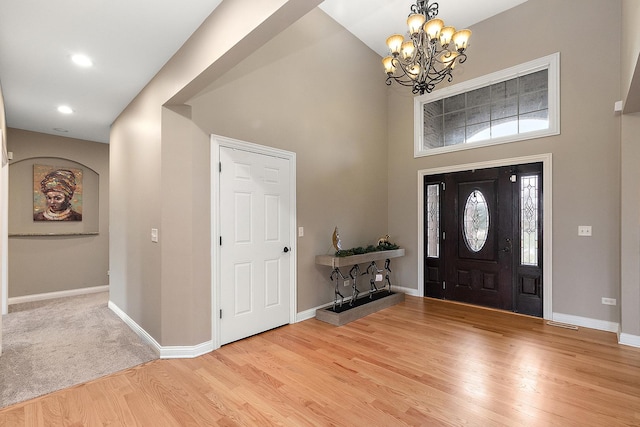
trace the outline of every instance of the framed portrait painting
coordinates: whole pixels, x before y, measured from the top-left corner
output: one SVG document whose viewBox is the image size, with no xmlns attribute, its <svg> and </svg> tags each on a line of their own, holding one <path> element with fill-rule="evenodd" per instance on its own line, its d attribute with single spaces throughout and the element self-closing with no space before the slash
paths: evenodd
<svg viewBox="0 0 640 427">
<path fill-rule="evenodd" d="M 83 187 L 82 183 L 83 173 L 82 169 L 34 164 L 33 169 L 33 221 L 82 221 L 82 209 Z"/>
</svg>

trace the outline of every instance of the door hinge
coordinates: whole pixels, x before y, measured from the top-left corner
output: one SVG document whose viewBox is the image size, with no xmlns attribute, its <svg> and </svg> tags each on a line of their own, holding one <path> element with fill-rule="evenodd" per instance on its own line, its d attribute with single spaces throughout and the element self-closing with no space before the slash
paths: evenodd
<svg viewBox="0 0 640 427">
<path fill-rule="evenodd" d="M 219 245 L 222 246 L 222 238 L 220 235 L 219 240 Z"/>
<path fill-rule="evenodd" d="M 445 191 L 446 190 L 446 186 L 445 182 L 440 183 L 442 184 L 442 191 Z"/>
<path fill-rule="evenodd" d="M 443 231 L 442 234 L 442 240 L 446 240 L 446 232 Z"/>
<path fill-rule="evenodd" d="M 517 175 L 513 174 L 510 176 L 510 180 L 512 183 L 516 183 L 517 181 Z"/>
<path fill-rule="evenodd" d="M 222 166 L 220 161 L 219 163 L 219 172 L 223 171 L 222 170 Z"/>
<path fill-rule="evenodd" d="M 446 290 L 446 283 L 444 280 L 442 283 L 442 289 L 445 290 Z"/>
<path fill-rule="evenodd" d="M 222 309 L 220 309 L 219 312 L 219 318 L 222 319 Z"/>
</svg>

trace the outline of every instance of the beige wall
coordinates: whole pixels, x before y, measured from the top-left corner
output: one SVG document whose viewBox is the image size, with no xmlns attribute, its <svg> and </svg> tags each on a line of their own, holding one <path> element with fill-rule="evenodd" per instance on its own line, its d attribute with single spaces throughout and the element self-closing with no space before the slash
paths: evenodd
<svg viewBox="0 0 640 427">
<path fill-rule="evenodd" d="M 11 163 L 11 193 L 21 190 L 28 191 L 28 195 L 11 194 L 12 213 L 17 209 L 19 200 L 33 201 L 31 194 L 33 174 L 16 174 L 14 169 L 34 158 L 40 159 L 47 158 L 53 162 L 46 164 L 79 166 L 86 168 L 86 191 L 96 190 L 96 194 L 85 193 L 86 210 L 82 223 L 66 224 L 73 227 L 70 232 L 98 231 L 99 235 L 83 236 L 45 236 L 13 237 L 9 238 L 9 297 L 15 297 L 98 286 L 109 285 L 108 269 L 109 227 L 109 147 L 105 144 L 21 130 L 11 128 L 8 132 L 8 149 L 14 153 Z M 9 233 L 24 232 L 10 228 L 19 226 L 19 221 L 11 220 Z M 52 267 L 59 273 L 52 274 Z M 27 179 L 27 183 L 16 181 Z M 82 229 L 85 224 L 89 229 Z"/>
<path fill-rule="evenodd" d="M 202 332 L 210 330 L 207 326 L 211 325 L 211 278 L 210 197 L 209 138 L 188 118 L 166 107 L 162 113 L 162 188 L 168 191 L 161 201 L 163 215 L 160 227 L 162 234 L 161 258 L 170 262 L 162 262 L 161 272 L 162 294 L 161 304 L 163 315 L 162 322 L 163 338 L 172 342 L 202 342 L 210 339 L 210 335 L 203 339 Z M 187 312 L 191 326 L 182 330 L 172 327 L 175 320 L 184 317 Z M 186 106 L 178 110 L 188 114 L 190 109 Z"/>
<path fill-rule="evenodd" d="M 298 293 L 297 308 L 299 312 L 325 304 L 333 299 L 333 288 L 328 280 L 330 268 L 315 265 L 315 256 L 332 249 L 331 238 L 334 227 L 339 227 L 344 248 L 374 244 L 379 236 L 387 233 L 386 89 L 379 57 L 320 10 L 316 9 L 273 39 L 217 81 L 200 96 L 191 101 L 193 120 L 208 134 L 217 134 L 294 152 L 297 156 L 297 224 L 304 228 L 304 237 L 298 239 Z M 344 76 L 358 76 L 353 79 Z"/>
<path fill-rule="evenodd" d="M 208 137 L 174 113 L 185 109 L 180 105 L 229 69 L 318 4 L 320 0 L 272 0 L 257 2 L 237 0 L 232 2 L 223 2 L 115 121 L 110 134 L 111 178 L 111 240 L 110 244 L 111 300 L 162 346 L 199 344 L 211 340 L 210 271 L 207 255 L 210 250 L 209 239 L 204 237 L 209 215 L 208 175 L 194 175 L 189 161 L 196 159 L 195 169 L 206 167 L 200 162 L 208 158 Z M 159 228 L 160 242 L 155 244 L 150 241 L 150 228 Z M 185 210 L 196 222 L 177 217 L 180 210 Z M 162 108 L 169 103 L 172 108 Z"/>
<path fill-rule="evenodd" d="M 305 227 L 305 236 L 298 240 L 298 312 L 332 301 L 326 270 L 313 264 L 313 257 L 330 249 L 330 232 L 338 224 L 346 247 L 365 244 L 386 231 L 408 251 L 405 257 L 395 262 L 396 284 L 417 290 L 418 170 L 545 153 L 553 153 L 553 312 L 615 323 L 621 320 L 619 306 L 602 306 L 600 298 L 637 298 L 637 279 L 626 294 L 620 292 L 621 162 L 621 117 L 613 112 L 614 102 L 622 98 L 621 71 L 620 35 L 614 30 L 606 37 L 585 39 L 585 28 L 620 28 L 622 0 L 612 1 L 604 8 L 594 0 L 532 0 L 474 26 L 468 62 L 457 71 L 455 83 L 474 78 L 559 51 L 561 55 L 561 96 L 562 134 L 553 137 L 413 159 L 413 98 L 405 88 L 385 88 L 378 57 L 317 10 L 276 36 L 314 6 L 303 0 L 261 2 L 255 20 L 244 26 L 243 0 L 223 3 L 114 123 L 111 135 L 111 299 L 162 345 L 195 345 L 210 339 L 209 192 L 209 132 L 297 152 L 298 225 Z M 577 225 L 593 225 L 593 238 L 578 238 Z M 630 211 L 634 234 L 637 230 L 637 196 Z M 160 228 L 160 244 L 150 243 L 150 228 Z M 639 264 L 637 247 L 631 261 Z M 378 88 L 387 92 L 387 106 Z M 637 324 L 638 306 L 631 318 Z"/>
<path fill-rule="evenodd" d="M 408 246 L 408 255 L 400 261 L 401 282 L 417 289 L 417 214 L 417 170 L 545 153 L 553 154 L 553 312 L 612 322 L 620 320 L 618 307 L 601 305 L 601 296 L 619 299 L 620 277 L 619 231 L 620 225 L 620 117 L 613 113 L 614 102 L 620 99 L 619 65 L 620 61 L 620 37 L 617 31 L 612 31 L 605 37 L 585 37 L 585 28 L 620 28 L 621 1 L 608 2 L 605 9 L 598 0 L 570 0 L 561 2 L 549 0 L 530 0 L 524 4 L 475 25 L 468 60 L 455 76 L 455 83 L 487 74 L 557 52 L 561 53 L 561 135 L 545 138 L 414 159 L 412 155 L 412 98 L 396 89 L 390 89 L 389 124 L 389 232 Z M 593 238 L 582 238 L 577 236 L 577 225 L 593 225 Z M 597 52 L 597 59 L 594 64 L 593 52 Z"/>
<path fill-rule="evenodd" d="M 640 132 L 640 113 L 622 115 L 622 146 L 621 213 L 621 332 L 640 338 L 640 184 L 640 169 L 638 165 L 640 161 L 640 146 L 638 139 Z M 636 71 L 640 49 L 640 2 L 633 0 L 623 0 L 622 8 L 622 86 L 625 104 L 631 100 L 640 101 L 640 88 L 636 87 L 631 88 L 631 80 L 640 81 L 640 71 Z"/>
<path fill-rule="evenodd" d="M 6 123 L 5 109 L 2 88 L 0 83 L 0 136 L 1 140 L 0 153 L 0 196 L 1 200 L 0 207 L 0 301 L 3 301 L 4 296 L 4 287 L 7 280 L 8 259 L 7 255 L 8 243 L 7 238 L 8 232 L 7 228 L 8 210 L 7 204 L 8 198 L 8 164 L 4 154 L 7 140 Z M 0 308 L 0 356 L 2 353 L 2 311 Z"/>
</svg>

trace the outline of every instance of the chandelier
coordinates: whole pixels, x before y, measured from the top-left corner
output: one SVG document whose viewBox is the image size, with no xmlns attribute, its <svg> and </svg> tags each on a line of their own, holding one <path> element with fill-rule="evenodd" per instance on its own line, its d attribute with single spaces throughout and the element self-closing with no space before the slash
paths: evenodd
<svg viewBox="0 0 640 427">
<path fill-rule="evenodd" d="M 437 84 L 446 79 L 451 82 L 453 78 L 452 72 L 457 62 L 464 63 L 467 57 L 466 51 L 471 33 L 469 29 L 457 30 L 450 26 L 445 26 L 444 21 L 436 17 L 438 13 L 438 2 L 429 4 L 429 0 L 417 0 L 416 4 L 411 6 L 411 13 L 407 20 L 409 38 L 405 40 L 404 36 L 399 34 L 392 35 L 386 40 L 391 56 L 385 57 L 382 61 L 387 75 L 386 84 L 391 85 L 393 80 L 404 86 L 412 86 L 413 94 L 423 94 L 432 92 Z"/>
</svg>

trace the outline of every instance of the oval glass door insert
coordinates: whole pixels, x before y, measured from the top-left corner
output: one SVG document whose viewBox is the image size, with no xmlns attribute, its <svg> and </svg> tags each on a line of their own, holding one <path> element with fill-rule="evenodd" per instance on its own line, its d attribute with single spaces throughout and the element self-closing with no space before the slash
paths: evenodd
<svg viewBox="0 0 640 427">
<path fill-rule="evenodd" d="M 463 221 L 463 234 L 466 245 L 472 252 L 479 252 L 487 242 L 490 219 L 489 218 L 489 211 L 487 202 L 482 192 L 478 190 L 474 190 L 468 197 L 464 206 Z"/>
</svg>

